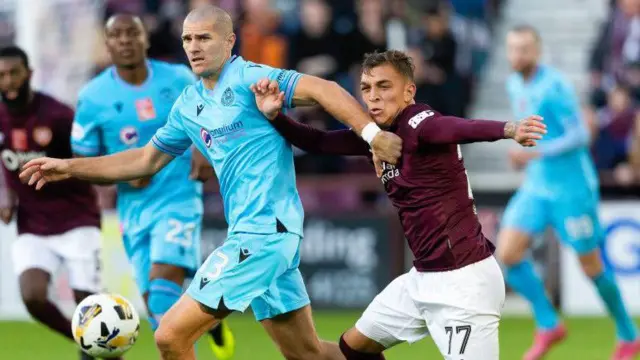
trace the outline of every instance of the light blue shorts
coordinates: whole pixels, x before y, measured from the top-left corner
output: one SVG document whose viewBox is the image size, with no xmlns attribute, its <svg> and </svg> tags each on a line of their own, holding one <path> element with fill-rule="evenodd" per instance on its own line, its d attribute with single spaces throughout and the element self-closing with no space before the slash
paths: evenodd
<svg viewBox="0 0 640 360">
<path fill-rule="evenodd" d="M 547 226 L 552 227 L 563 244 L 570 246 L 579 254 L 586 254 L 598 248 L 603 240 L 604 236 L 597 212 L 598 206 L 597 196 L 579 196 L 550 199 L 527 190 L 519 190 L 509 202 L 502 219 L 501 228 L 507 228 L 519 230 L 534 236 L 544 232 Z"/>
<path fill-rule="evenodd" d="M 195 300 L 212 309 L 217 309 L 222 301 L 225 307 L 231 310 L 244 312 L 250 305 L 257 320 L 267 319 L 302 308 L 310 303 L 303 279 L 298 267 L 300 262 L 299 249 L 301 237 L 295 234 L 287 233 L 263 234 L 236 233 L 229 236 L 222 246 L 213 251 L 198 271 L 186 293 Z"/>
<path fill-rule="evenodd" d="M 200 242 L 201 234 L 202 214 L 196 214 L 182 215 L 177 212 L 163 214 L 154 219 L 150 224 L 123 231 L 123 239 L 124 247 L 134 271 L 134 277 L 141 293 L 146 293 L 149 288 L 149 280 L 151 265 L 155 263 L 174 265 L 186 269 L 188 277 L 193 277 L 201 262 Z"/>
</svg>

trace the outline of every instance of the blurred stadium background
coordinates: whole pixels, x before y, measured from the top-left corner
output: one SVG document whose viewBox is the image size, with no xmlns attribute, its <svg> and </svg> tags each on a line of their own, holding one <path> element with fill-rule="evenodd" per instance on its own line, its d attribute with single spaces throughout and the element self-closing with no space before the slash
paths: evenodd
<svg viewBox="0 0 640 360">
<path fill-rule="evenodd" d="M 627 151 L 640 140 L 640 0 L 296 0 L 213 0 L 233 15 L 239 40 L 235 52 L 254 62 L 289 68 L 335 80 L 356 94 L 359 61 L 364 53 L 377 49 L 391 48 L 410 51 L 417 63 L 418 101 L 429 103 L 441 112 L 461 116 L 506 120 L 511 118 L 503 83 L 509 71 L 503 41 L 507 28 L 522 22 L 537 26 L 544 40 L 545 60 L 564 71 L 578 89 L 584 104 L 585 118 L 593 132 L 593 153 L 601 175 L 603 200 L 600 211 L 607 233 L 604 257 L 616 271 L 626 302 L 636 316 L 640 316 L 640 180 L 627 158 Z M 296 156 L 299 187 L 307 215 L 301 267 L 316 310 L 315 317 L 321 336 L 334 340 L 357 319 L 359 312 L 390 280 L 410 267 L 411 256 L 406 249 L 396 215 L 367 163 L 344 158 L 313 156 L 297 151 Z M 179 38 L 183 16 L 190 7 L 210 0 L 0 0 L 0 44 L 18 43 L 30 55 L 34 71 L 33 86 L 73 105 L 81 85 L 110 63 L 102 44 L 101 26 L 106 17 L 118 11 L 141 14 L 151 34 L 150 57 L 185 63 Z M 570 337 L 548 359 L 607 359 L 614 345 L 614 332 L 594 291 L 580 272 L 575 256 L 559 248 L 551 232 L 535 242 L 532 251 L 554 301 L 569 320 Z M 30 321 L 20 301 L 9 255 L 15 228 L 0 227 L 0 359 L 70 359 L 73 346 Z M 464 146 L 464 153 L 483 228 L 488 238 L 495 239 L 502 210 L 522 177 L 509 168 L 506 155 L 510 142 Z M 113 211 L 115 195 L 113 188 L 99 188 L 104 214 L 104 276 L 106 288 L 141 304 L 121 245 L 117 220 Z M 533 327 L 526 304 L 509 294 L 501 330 L 502 359 L 519 359 L 531 340 Z M 250 315 L 233 316 L 230 322 L 238 337 L 238 359 L 280 359 L 278 352 Z M 226 230 L 215 182 L 208 183 L 205 204 L 207 219 L 202 239 L 206 254 L 224 239 Z M 389 353 L 389 359 L 427 359 L 440 357 L 429 339 L 419 344 L 399 347 Z M 296 111 L 295 117 L 316 127 L 334 129 L 342 125 L 317 108 Z M 52 296 L 65 304 L 66 311 L 73 311 L 71 296 L 63 269 L 52 285 Z M 156 358 L 150 333 L 148 327 L 128 359 Z M 203 352 L 201 360 L 212 356 Z"/>
</svg>

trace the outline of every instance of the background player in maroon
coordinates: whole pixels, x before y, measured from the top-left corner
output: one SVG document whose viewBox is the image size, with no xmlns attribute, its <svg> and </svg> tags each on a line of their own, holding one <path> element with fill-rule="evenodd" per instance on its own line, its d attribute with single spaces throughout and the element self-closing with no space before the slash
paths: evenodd
<svg viewBox="0 0 640 360">
<path fill-rule="evenodd" d="M 501 271 L 493 256 L 494 246 L 483 234 L 477 218 L 472 194 L 458 144 L 511 138 L 525 146 L 533 146 L 546 130 L 539 117 L 531 117 L 519 122 L 505 122 L 482 120 L 470 120 L 441 115 L 426 105 L 414 103 L 415 88 L 411 59 L 402 52 L 389 51 L 369 55 L 364 59 L 361 89 L 370 114 L 377 123 L 403 138 L 402 156 L 396 166 L 382 162 L 379 174 L 391 201 L 398 210 L 405 234 L 415 258 L 413 269 L 395 280 L 374 299 L 354 328 L 344 334 L 339 345 L 346 359 L 383 359 L 382 351 L 401 342 L 415 342 L 430 333 L 445 359 L 499 359 L 498 327 L 505 289 Z M 349 155 L 370 156 L 369 146 L 350 130 L 327 132 L 299 124 L 279 113 L 284 98 L 276 83 L 263 80 L 252 86 L 259 109 L 267 116 L 286 139 L 305 151 Z"/>
<path fill-rule="evenodd" d="M 18 176 L 21 166 L 30 159 L 43 156 L 71 158 L 70 136 L 74 113 L 70 108 L 49 96 L 32 90 L 30 86 L 31 71 L 26 53 L 17 47 L 0 48 L 0 95 L 2 99 L 0 106 L 0 150 L 7 190 L 10 194 L 0 209 L 3 221 L 8 224 L 16 214 L 18 237 L 12 248 L 13 267 L 18 275 L 22 299 L 29 313 L 38 321 L 73 341 L 70 322 L 48 298 L 48 286 L 52 276 L 63 262 L 68 270 L 70 285 L 77 303 L 90 294 L 100 291 L 99 261 L 100 243 L 100 216 L 95 192 L 89 183 L 75 179 L 60 182 L 42 192 L 20 182 Z M 82 359 L 91 357 L 81 354 Z"/>
</svg>

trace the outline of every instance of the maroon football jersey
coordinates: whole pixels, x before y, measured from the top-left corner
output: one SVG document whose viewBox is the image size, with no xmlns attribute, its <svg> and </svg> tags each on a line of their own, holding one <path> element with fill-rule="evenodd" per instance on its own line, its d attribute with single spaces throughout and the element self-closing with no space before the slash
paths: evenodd
<svg viewBox="0 0 640 360">
<path fill-rule="evenodd" d="M 27 233 L 39 235 L 54 235 L 63 233 L 74 228 L 85 226 L 100 227 L 100 217 L 95 190 L 88 182 L 72 179 L 48 184 L 38 191 L 32 186 L 20 182 L 19 175 L 21 168 L 27 161 L 40 157 L 70 158 L 72 155 L 70 141 L 70 137 L 73 120 L 73 111 L 69 107 L 46 95 L 36 92 L 28 110 L 20 114 L 10 113 L 4 104 L 0 104 L 0 153 L 7 186 L 18 196 L 17 219 L 18 234 Z"/>
<path fill-rule="evenodd" d="M 408 106 L 397 116 L 389 130 L 403 139 L 402 155 L 396 167 L 385 162 L 381 180 L 392 203 L 397 208 L 406 238 L 415 257 L 414 265 L 418 271 L 445 271 L 460 268 L 491 256 L 495 247 L 483 234 L 477 215 L 461 152 L 458 144 L 479 141 L 493 141 L 504 138 L 504 123 L 497 121 L 464 119 L 441 115 L 426 105 L 418 104 Z M 298 123 L 280 114 L 274 122 L 276 129 L 292 144 L 308 152 L 370 156 L 368 145 L 352 131 L 346 130 L 325 132 Z"/>
</svg>

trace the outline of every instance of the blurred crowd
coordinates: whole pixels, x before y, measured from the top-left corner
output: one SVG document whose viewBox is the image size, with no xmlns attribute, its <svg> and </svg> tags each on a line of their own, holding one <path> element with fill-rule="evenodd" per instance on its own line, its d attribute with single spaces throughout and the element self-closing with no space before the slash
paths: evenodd
<svg viewBox="0 0 640 360">
<path fill-rule="evenodd" d="M 601 28 L 591 53 L 589 67 L 591 74 L 591 89 L 587 117 L 592 130 L 593 138 L 592 152 L 598 169 L 603 172 L 612 172 L 614 181 L 621 185 L 630 185 L 640 180 L 640 90 L 640 0 L 613 0 L 611 4 L 610 13 Z"/>
<path fill-rule="evenodd" d="M 222 7 L 232 15 L 238 40 L 234 51 L 248 60 L 282 68 L 287 68 L 333 80 L 358 97 L 359 65 L 365 53 L 393 48 L 410 52 L 416 61 L 417 101 L 428 103 L 441 112 L 464 117 L 472 99 L 475 80 L 482 68 L 490 50 L 492 19 L 497 16 L 500 0 L 188 0 L 108 0 L 104 18 L 116 12 L 136 13 L 142 16 L 151 34 L 150 57 L 173 62 L 186 62 L 180 39 L 182 20 L 188 10 L 202 3 L 212 3 Z M 296 166 L 299 173 L 329 173 L 370 171 L 369 165 L 356 160 L 317 156 L 296 152 Z M 299 108 L 293 114 L 294 118 L 318 128 L 335 129 L 343 126 L 320 108 Z M 108 65 L 109 59 L 105 52 L 97 52 L 102 54 L 96 61 L 99 69 Z"/>
</svg>

